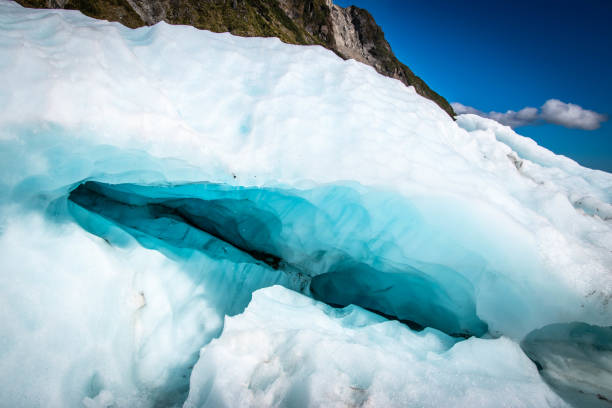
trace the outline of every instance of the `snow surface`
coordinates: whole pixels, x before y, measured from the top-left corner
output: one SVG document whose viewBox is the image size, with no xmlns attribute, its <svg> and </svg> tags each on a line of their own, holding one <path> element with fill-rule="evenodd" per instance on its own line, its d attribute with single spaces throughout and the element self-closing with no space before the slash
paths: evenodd
<svg viewBox="0 0 612 408">
<path fill-rule="evenodd" d="M 582 167 L 491 120 L 464 114 L 455 122 L 430 101 L 359 62 L 344 61 L 323 48 L 286 45 L 276 39 L 242 38 L 162 23 L 134 30 L 69 11 L 24 9 L 12 1 L 0 0 L 0 374 L 0 393 L 6 406 L 122 406 L 239 405 L 414 405 L 563 406 L 518 345 L 532 332 L 545 326 L 581 322 L 596 331 L 612 325 L 612 175 Z M 418 332 L 353 306 L 333 310 L 322 302 L 337 306 L 355 304 L 428 329 Z M 584 392 L 611 398 L 609 385 L 590 382 Z M 280 284 L 303 295 L 272 287 Z"/>
<path fill-rule="evenodd" d="M 417 333 L 396 321 L 389 321 L 352 305 L 340 311 L 278 286 L 256 291 L 245 313 L 226 320 L 223 335 L 204 348 L 192 375 L 190 393 L 184 407 L 288 406 L 344 407 L 348 406 L 381 407 L 417 406 L 426 407 L 456 406 L 473 407 L 477 406 L 520 407 L 564 406 L 563 402 L 543 384 L 535 366 L 523 353 L 517 344 L 505 338 L 486 340 L 474 338 L 460 342 L 434 329 L 426 329 Z"/>
</svg>

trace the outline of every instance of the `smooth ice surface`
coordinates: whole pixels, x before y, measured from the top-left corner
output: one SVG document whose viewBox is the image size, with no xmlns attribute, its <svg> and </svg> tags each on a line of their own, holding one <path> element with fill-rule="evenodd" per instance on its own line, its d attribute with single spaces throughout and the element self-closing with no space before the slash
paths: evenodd
<svg viewBox="0 0 612 408">
<path fill-rule="evenodd" d="M 374 375 L 372 394 L 380 398 L 404 387 L 427 400 L 442 392 L 446 369 L 472 380 L 446 383 L 466 403 L 488 400 L 490 386 L 505 388 L 495 370 L 490 384 L 487 368 L 506 363 L 518 377 L 506 377 L 508 390 L 521 382 L 544 405 L 555 405 L 517 344 L 542 326 L 577 322 L 602 327 L 612 326 L 612 227 L 612 175 L 580 167 L 491 120 L 463 114 L 455 123 L 439 108 L 399 82 L 376 74 L 373 69 L 353 61 L 344 61 L 323 48 L 286 45 L 275 39 L 243 38 L 162 23 L 134 30 L 69 11 L 24 9 L 12 1 L 0 0 L 0 373 L 0 395 L 10 406 L 181 406 L 191 389 L 193 399 L 207 386 L 196 378 L 215 378 L 198 359 L 198 351 L 218 335 L 225 344 L 224 317 L 243 313 L 255 290 L 279 284 L 331 305 L 357 304 L 390 317 L 430 328 L 418 333 L 396 323 L 380 323 L 385 327 L 401 327 L 403 343 L 385 329 L 363 345 L 362 357 L 379 342 L 409 356 L 414 348 L 440 355 L 440 380 L 418 381 L 415 388 L 405 378 L 419 379 L 420 374 L 402 365 L 403 376 Z M 419 339 L 429 336 L 454 342 L 469 334 L 500 339 L 462 341 L 446 352 L 420 346 Z M 294 378 L 280 376 L 297 388 L 285 394 L 303 401 L 324 401 Z M 386 356 L 365 367 L 353 366 L 346 378 L 385 372 Z M 280 328 L 302 332 L 301 319 L 288 317 L 286 304 L 278 310 Z M 448 356 L 463 348 L 470 348 L 457 360 Z M 218 364 L 214 372 L 237 368 Z M 323 365 L 316 378 L 328 378 Z M 190 378 L 193 365 L 198 364 L 197 377 Z M 301 346 L 284 337 L 288 348 Z M 272 336 L 263 328 L 263 343 Z"/>
<path fill-rule="evenodd" d="M 204 347 L 192 374 L 190 392 L 185 407 L 287 406 L 292 407 L 344 407 L 348 406 L 385 407 L 419 406 L 426 407 L 456 406 L 475 407 L 521 407 L 566 406 L 540 378 L 536 368 L 515 343 L 505 338 L 487 340 L 474 338 L 459 342 L 432 328 L 416 333 L 395 321 L 388 321 L 352 305 L 339 311 L 278 286 L 256 291 L 244 314 L 226 319 L 223 335 Z"/>
</svg>

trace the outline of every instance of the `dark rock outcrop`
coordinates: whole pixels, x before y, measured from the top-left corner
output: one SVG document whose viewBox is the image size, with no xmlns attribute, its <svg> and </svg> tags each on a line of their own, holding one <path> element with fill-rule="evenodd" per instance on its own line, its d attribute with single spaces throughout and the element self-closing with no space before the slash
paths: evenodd
<svg viewBox="0 0 612 408">
<path fill-rule="evenodd" d="M 351 58 L 371 66 L 383 75 L 398 79 L 408 86 L 413 86 L 419 94 L 435 102 L 453 118 L 454 112 L 449 103 L 395 57 L 380 27 L 366 10 L 353 6 L 344 8 L 334 4 L 331 0 L 55 0 L 16 0 L 22 5 L 28 7 L 77 9 L 89 16 L 119 22 L 133 28 L 145 25 L 151 25 L 163 20 L 171 24 L 183 24 L 218 32 L 230 32 L 235 35 L 249 36 L 277 37 L 286 43 L 310 45 L 319 44 L 331 50 L 344 59 Z"/>
</svg>

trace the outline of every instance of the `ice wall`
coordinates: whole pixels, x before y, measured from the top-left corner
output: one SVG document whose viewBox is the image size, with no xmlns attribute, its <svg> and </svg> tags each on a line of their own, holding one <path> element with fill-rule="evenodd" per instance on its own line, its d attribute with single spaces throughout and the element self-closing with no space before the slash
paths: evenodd
<svg viewBox="0 0 612 408">
<path fill-rule="evenodd" d="M 435 105 L 395 80 L 379 76 L 369 66 L 342 60 L 322 48 L 285 45 L 274 39 L 242 38 L 164 24 L 132 30 L 70 11 L 24 9 L 12 2 L 0 0 L 0 302 L 0 373 L 9 380 L 0 382 L 0 393 L 10 406 L 165 406 L 206 403 L 209 394 L 221 400 L 242 394 L 246 405 L 269 400 L 279 406 L 290 396 L 312 406 L 332 400 L 311 398 L 333 371 L 347 374 L 331 394 L 345 396 L 336 401 L 381 401 L 382 395 L 406 388 L 415 390 L 411 398 L 427 403 L 447 385 L 465 404 L 494 403 L 490 389 L 508 389 L 534 398 L 508 397 L 508 406 L 561 405 L 518 345 L 543 326 L 580 322 L 596 329 L 612 325 L 611 228 L 612 174 L 587 169 L 552 153 L 495 122 L 466 114 L 454 122 Z M 300 377 L 274 370 L 246 396 L 225 385 L 223 355 L 236 332 L 223 330 L 225 318 L 238 328 L 256 312 L 279 317 L 276 326 L 257 322 L 261 337 L 244 333 L 244 360 L 260 361 L 262 354 L 247 345 L 259 341 L 265 345 L 277 332 L 300 333 L 306 325 L 336 325 L 318 337 L 279 336 L 278 363 L 299 362 L 302 355 L 282 352 L 340 336 L 343 348 L 355 329 L 341 338 L 342 315 L 354 311 L 370 327 L 358 347 L 361 358 L 378 349 L 369 369 L 344 360 L 335 367 L 312 365 L 313 384 L 300 387 Z M 389 359 L 398 352 L 410 360 L 434 353 L 412 371 L 406 365 L 390 366 Z M 504 356 L 513 377 L 502 378 L 495 355 Z M 580 391 L 607 398 L 608 387 L 576 387 Z M 253 292 L 281 300 L 260 302 L 247 309 Z M 278 289 L 255 291 L 278 284 L 319 301 L 309 300 Z M 238 378 L 253 378 L 251 367 L 234 365 Z M 419 345 L 420 338 L 429 336 L 446 346 Z M 361 375 L 378 379 L 372 388 L 357 381 Z M 441 378 L 438 382 L 416 381 L 428 372 Z M 292 318 L 295 302 L 310 305 Z M 277 380 L 294 388 L 265 388 Z M 332 351 L 324 349 L 309 361 L 319 361 Z M 396 378 L 394 367 L 415 381 Z M 325 317 L 305 318 L 323 308 Z M 449 377 L 466 375 L 466 381 L 452 382 Z M 403 333 L 376 329 L 383 324 Z M 383 317 L 407 322 L 383 323 Z M 472 334 L 484 338 L 459 341 Z"/>
</svg>

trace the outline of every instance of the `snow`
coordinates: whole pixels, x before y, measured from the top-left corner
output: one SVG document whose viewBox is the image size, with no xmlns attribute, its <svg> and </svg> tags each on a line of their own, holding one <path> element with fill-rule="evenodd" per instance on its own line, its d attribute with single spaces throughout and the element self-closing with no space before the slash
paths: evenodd
<svg viewBox="0 0 612 408">
<path fill-rule="evenodd" d="M 420 406 L 427 407 L 454 406 L 533 407 L 566 405 L 541 380 L 536 368 L 515 343 L 505 338 L 487 340 L 474 338 L 460 342 L 432 328 L 416 333 L 396 321 L 388 321 L 355 306 L 337 310 L 279 286 L 256 291 L 244 314 L 226 319 L 223 335 L 204 348 L 192 375 L 190 391 L 185 407 L 290 406 L 310 406 L 341 407 L 349 406 L 382 407 Z"/>
<path fill-rule="evenodd" d="M 463 114 L 455 122 L 435 105 L 400 83 L 354 61 L 344 61 L 323 48 L 286 45 L 275 39 L 243 38 L 162 23 L 133 30 L 114 23 L 90 19 L 74 11 L 25 9 L 13 2 L 0 0 L 0 346 L 0 393 L 10 406 L 180 406 L 183 402 L 233 405 L 284 404 L 324 405 L 348 403 L 441 405 L 456 398 L 460 405 L 485 405 L 506 400 L 509 406 L 562 406 L 518 345 L 541 327 L 578 322 L 594 328 L 612 325 L 612 251 L 612 174 L 584 168 L 491 120 Z M 340 307 L 353 303 L 426 330 L 419 332 L 356 307 L 332 309 L 324 303 Z M 608 392 L 609 388 L 589 387 L 586 393 Z M 254 368 L 271 357 L 275 365 Z"/>
</svg>

